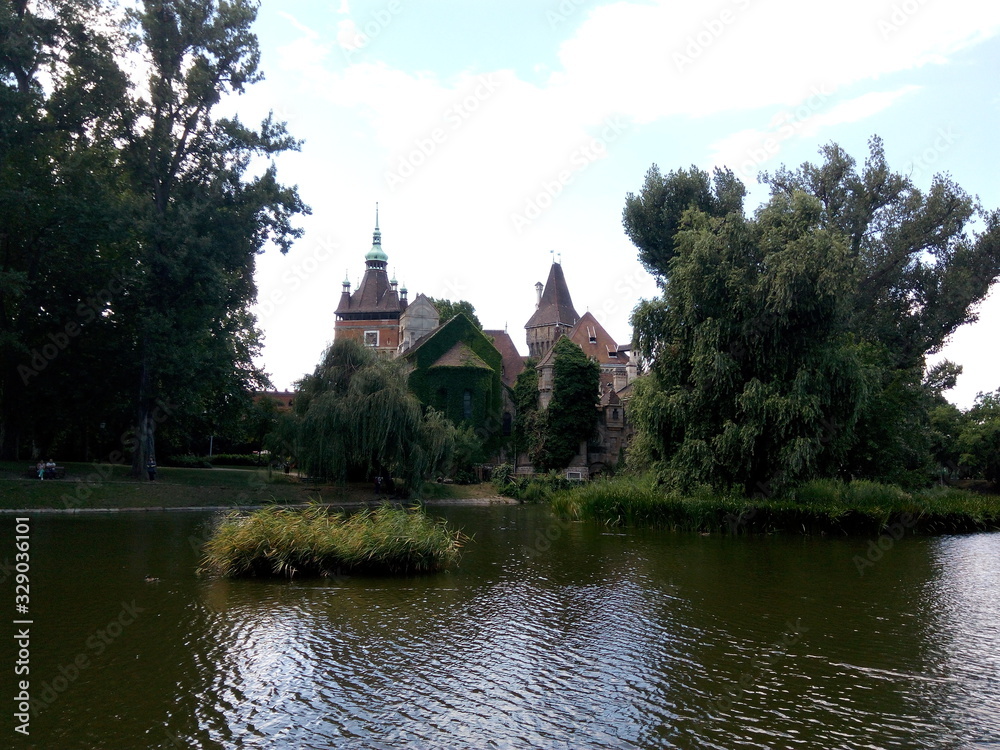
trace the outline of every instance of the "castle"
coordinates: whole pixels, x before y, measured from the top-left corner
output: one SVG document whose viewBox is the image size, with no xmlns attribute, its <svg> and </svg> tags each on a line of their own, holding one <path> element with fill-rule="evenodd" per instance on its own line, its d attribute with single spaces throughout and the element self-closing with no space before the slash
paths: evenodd
<svg viewBox="0 0 1000 750">
<path fill-rule="evenodd" d="M 509 435 L 513 416 L 512 388 L 517 377 L 526 364 L 506 330 L 480 330 L 463 314 L 441 322 L 438 311 L 426 296 L 419 293 L 411 303 L 406 288 L 389 277 L 377 211 L 372 247 L 365 256 L 365 273 L 355 291 L 345 278 L 335 320 L 334 339 L 352 338 L 386 356 L 406 359 L 410 387 L 422 402 L 445 413 L 455 424 L 469 423 L 485 435 Z M 566 336 L 600 365 L 600 394 L 594 394 L 600 416 L 595 438 L 582 446 L 566 472 L 569 478 L 589 478 L 617 465 L 630 435 L 624 408 L 637 370 L 629 346 L 619 346 L 589 311 L 580 317 L 573 304 L 561 263 L 553 260 L 546 283 L 536 283 L 537 304 L 525 326 L 529 356 L 537 361 L 540 409 L 547 407 L 552 395 L 554 361 L 553 346 L 560 337 Z M 515 464 L 519 473 L 533 472 L 526 455 L 502 457 Z"/>
</svg>

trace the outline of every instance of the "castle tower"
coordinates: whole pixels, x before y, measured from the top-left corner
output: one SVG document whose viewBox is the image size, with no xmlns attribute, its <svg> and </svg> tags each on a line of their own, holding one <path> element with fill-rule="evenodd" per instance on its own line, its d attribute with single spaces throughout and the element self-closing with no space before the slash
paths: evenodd
<svg viewBox="0 0 1000 750">
<path fill-rule="evenodd" d="M 334 339 L 351 338 L 390 356 L 395 353 L 399 343 L 399 317 L 406 307 L 405 290 L 401 299 L 395 279 L 390 281 L 386 270 L 388 257 L 382 248 L 377 206 L 372 248 L 365 256 L 366 267 L 364 276 L 356 291 L 352 295 L 349 281 L 345 279 L 339 304 L 336 310 Z"/>
<path fill-rule="evenodd" d="M 574 308 L 560 263 L 553 261 L 547 281 L 539 297 L 536 310 L 525 325 L 529 355 L 539 359 L 545 355 L 561 335 L 566 334 L 576 324 L 580 317 Z"/>
</svg>

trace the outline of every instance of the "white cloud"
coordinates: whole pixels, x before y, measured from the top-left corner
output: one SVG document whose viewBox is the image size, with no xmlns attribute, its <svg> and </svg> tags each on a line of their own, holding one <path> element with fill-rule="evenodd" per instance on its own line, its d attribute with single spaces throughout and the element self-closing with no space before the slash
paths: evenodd
<svg viewBox="0 0 1000 750">
<path fill-rule="evenodd" d="M 914 0 L 908 3 L 855 0 L 823 5 L 789 0 L 733 0 L 711 8 L 695 3 L 661 2 L 649 6 L 620 2 L 595 9 L 559 51 L 563 69 L 549 83 L 586 116 L 594 109 L 622 112 L 642 123 L 675 115 L 701 116 L 728 111 L 795 105 L 817 86 L 837 90 L 885 75 L 944 61 L 955 52 L 995 34 L 1000 24 L 1000 7 L 966 0 L 945 4 Z"/>
<path fill-rule="evenodd" d="M 789 139 L 806 137 L 812 140 L 823 137 L 823 131 L 838 125 L 864 120 L 888 108 L 901 98 L 920 89 L 916 86 L 905 86 L 893 91 L 878 91 L 837 102 L 832 91 L 818 88 L 795 108 L 783 108 L 771 117 L 766 127 L 761 129 L 744 129 L 731 134 L 711 145 L 712 152 L 710 159 L 713 166 L 728 166 L 746 181 L 754 178 L 765 165 L 778 157 Z"/>
<path fill-rule="evenodd" d="M 629 139 L 646 124 L 677 117 L 679 131 L 691 117 L 740 112 L 739 131 L 707 146 L 715 163 L 750 163 L 752 178 L 761 167 L 749 153 L 775 137 L 778 151 L 792 139 L 825 137 L 828 130 L 884 112 L 917 89 L 908 81 L 878 81 L 888 74 L 935 63 L 997 28 L 1000 9 L 977 8 L 976 14 L 924 5 L 887 33 L 878 21 L 891 18 L 893 5 L 851 2 L 824 6 L 780 0 L 740 1 L 711 8 L 691 3 L 614 3 L 593 9 L 559 49 L 560 69 L 536 85 L 509 69 L 445 74 L 393 67 L 379 60 L 376 37 L 355 56 L 357 37 L 366 27 L 341 16 L 335 39 L 317 34 L 284 14 L 301 35 L 271 62 L 280 82 L 259 96 L 261 106 L 301 108 L 301 121 L 293 120 L 293 133 L 306 139 L 306 152 L 283 158 L 281 173 L 285 181 L 298 184 L 316 214 L 301 221 L 308 233 L 288 258 L 262 255 L 258 275 L 262 296 L 289 291 L 280 280 L 313 252 L 317 236 L 334 235 L 342 245 L 316 272 L 309 294 L 315 295 L 311 317 L 292 296 L 268 318 L 268 360 L 280 368 L 300 356 L 303 318 L 317 321 L 307 340 L 316 349 L 332 337 L 333 313 L 345 270 L 356 283 L 370 238 L 374 200 L 381 201 L 383 241 L 391 266 L 411 292 L 472 300 L 487 327 L 509 325 L 516 342 L 534 302 L 534 282 L 545 278 L 552 249 L 561 250 L 577 309 L 599 311 L 612 334 L 626 340 L 628 313 L 638 297 L 657 293 L 621 229 L 619 214 L 625 191 L 637 187 L 648 160 L 635 167 L 635 184 L 621 185 L 610 198 L 605 181 Z M 533 204 L 547 204 L 520 233 L 510 218 Z M 609 118 L 623 134 L 621 144 L 601 138 Z M 982 33 L 960 19 L 974 17 Z M 583 155 L 597 143 L 605 150 Z M 314 352 L 301 372 L 317 361 Z M 774 157 L 765 150 L 760 164 Z"/>
</svg>

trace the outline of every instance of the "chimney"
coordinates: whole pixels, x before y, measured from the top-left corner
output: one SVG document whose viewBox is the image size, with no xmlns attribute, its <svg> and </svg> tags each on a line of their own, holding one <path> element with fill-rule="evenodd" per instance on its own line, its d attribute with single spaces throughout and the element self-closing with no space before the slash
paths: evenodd
<svg viewBox="0 0 1000 750">
<path fill-rule="evenodd" d="M 536 299 L 536 309 L 540 307 L 541 300 L 543 291 L 543 284 L 540 282 L 536 282 L 536 286 L 535 284 L 537 298 Z"/>
</svg>

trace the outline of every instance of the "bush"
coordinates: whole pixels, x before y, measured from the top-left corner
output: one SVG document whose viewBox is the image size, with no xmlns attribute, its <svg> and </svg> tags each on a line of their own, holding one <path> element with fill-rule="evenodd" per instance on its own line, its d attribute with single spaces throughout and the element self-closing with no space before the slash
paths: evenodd
<svg viewBox="0 0 1000 750">
<path fill-rule="evenodd" d="M 553 471 L 544 474 L 527 477 L 518 477 L 513 474 L 513 468 L 508 464 L 501 464 L 494 469 L 491 479 L 499 495 L 513 498 L 523 502 L 541 502 L 551 500 L 554 493 L 568 489 L 574 485 L 560 473 Z"/>
<path fill-rule="evenodd" d="M 217 454 L 205 459 L 215 466 L 243 466 L 262 467 L 268 464 L 270 457 L 269 455 L 249 454 Z"/>
<path fill-rule="evenodd" d="M 201 457 L 190 455 L 170 456 L 161 464 L 165 466 L 185 468 L 205 468 L 209 469 L 213 468 L 212 464 L 205 459 Z"/>
<path fill-rule="evenodd" d="M 342 512 L 331 513 L 323 506 L 313 505 L 305 509 L 265 508 L 248 515 L 237 512 L 227 515 L 205 546 L 202 570 L 230 577 L 255 576 L 291 577 L 298 574 L 329 576 L 350 572 L 399 573 L 434 572 L 458 561 L 460 549 L 467 539 L 458 531 L 449 530 L 444 521 L 433 521 L 418 509 L 406 510 L 384 505 L 373 511 L 367 509 L 348 515 Z"/>
<path fill-rule="evenodd" d="M 845 533 L 876 534 L 896 523 L 916 532 L 937 533 L 1000 528 L 1000 498 L 976 495 L 951 488 L 934 488 L 911 494 L 896 486 L 867 481 L 814 480 L 775 497 L 746 498 L 736 495 L 719 494 L 704 486 L 686 494 L 666 491 L 648 476 L 638 479 L 631 477 L 595 481 L 555 495 L 552 501 L 553 509 L 564 517 L 594 519 L 613 525 L 645 525 L 684 530 L 732 533 L 769 533 L 777 531 L 793 531 L 799 533 Z"/>
</svg>

